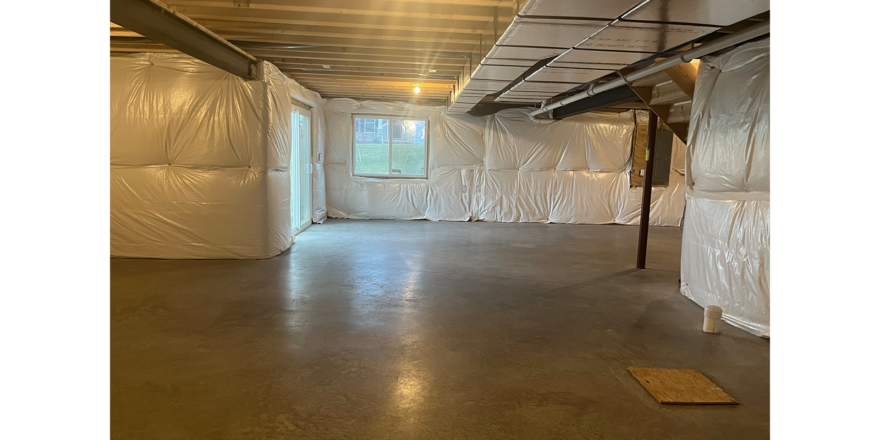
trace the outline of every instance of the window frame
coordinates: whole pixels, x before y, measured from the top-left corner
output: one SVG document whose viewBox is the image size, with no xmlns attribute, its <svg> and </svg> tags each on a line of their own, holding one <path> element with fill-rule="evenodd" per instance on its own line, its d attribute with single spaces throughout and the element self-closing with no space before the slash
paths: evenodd
<svg viewBox="0 0 880 440">
<path fill-rule="evenodd" d="M 352 114 L 352 132 L 350 148 L 350 154 L 351 164 L 350 171 L 352 176 L 359 177 L 390 179 L 407 179 L 414 180 L 421 179 L 426 180 L 429 176 L 429 166 L 428 168 L 430 145 L 430 122 L 428 117 L 414 116 L 387 115 L 383 114 Z M 357 128 L 357 118 L 366 119 L 388 119 L 388 139 L 389 153 L 388 174 L 357 173 L 356 168 Z M 419 175 L 407 174 L 391 174 L 393 157 L 393 120 L 402 120 L 423 121 L 425 124 L 425 139 L 424 174 Z M 378 132 L 378 123 L 377 128 L 374 132 L 369 134 L 374 134 Z"/>
</svg>

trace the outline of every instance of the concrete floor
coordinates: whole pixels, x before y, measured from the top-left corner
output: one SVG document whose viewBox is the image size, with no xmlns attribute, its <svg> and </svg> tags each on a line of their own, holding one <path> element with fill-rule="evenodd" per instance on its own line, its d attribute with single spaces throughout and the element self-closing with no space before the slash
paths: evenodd
<svg viewBox="0 0 880 440">
<path fill-rule="evenodd" d="M 264 261 L 225 261 L 111 260 L 112 428 L 113 439 L 755 439 L 769 438 L 769 342 L 725 324 L 719 336 L 701 333 L 702 309 L 678 293 L 680 229 L 652 227 L 647 271 L 633 268 L 638 228 L 622 226 L 330 220 L 301 234 L 290 252 Z M 701 370 L 742 404 L 737 406 L 661 406 L 625 371 L 630 365 Z"/>
</svg>

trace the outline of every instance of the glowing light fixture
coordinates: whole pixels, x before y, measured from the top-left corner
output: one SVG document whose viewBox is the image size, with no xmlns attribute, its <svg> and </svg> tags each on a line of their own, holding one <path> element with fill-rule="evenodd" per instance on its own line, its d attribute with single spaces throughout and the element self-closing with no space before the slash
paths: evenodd
<svg viewBox="0 0 880 440">
<path fill-rule="evenodd" d="M 413 89 L 414 93 L 418 94 L 420 92 L 420 88 L 418 86 L 418 85 Z"/>
</svg>

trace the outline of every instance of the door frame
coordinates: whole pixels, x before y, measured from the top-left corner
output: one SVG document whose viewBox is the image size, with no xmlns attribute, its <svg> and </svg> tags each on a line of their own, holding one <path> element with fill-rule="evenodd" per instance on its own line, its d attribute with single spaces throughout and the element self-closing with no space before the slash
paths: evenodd
<svg viewBox="0 0 880 440">
<path fill-rule="evenodd" d="M 313 224 L 314 202 L 314 194 L 312 178 L 314 171 L 314 125 L 312 114 L 313 107 L 307 105 L 292 98 L 291 99 L 291 116 L 296 113 L 297 119 L 296 123 L 299 124 L 299 116 L 305 113 L 309 118 L 309 129 L 308 161 L 307 167 L 309 187 L 308 196 L 308 204 L 309 210 L 308 214 L 309 220 L 298 227 L 294 227 L 294 221 L 299 222 L 299 218 L 290 220 L 292 237 L 294 237 L 307 229 Z M 297 144 L 299 148 L 303 148 L 299 145 L 300 133 L 297 129 Z M 294 154 L 300 151 L 295 152 L 291 149 L 291 162 L 293 162 Z M 297 176 L 298 178 L 301 170 L 297 170 Z M 291 170 L 291 180 L 293 177 L 293 170 Z M 293 128 L 291 131 L 291 138 L 293 137 Z M 293 139 L 291 139 L 291 148 L 293 146 Z M 291 194 L 291 203 L 293 200 L 293 194 Z"/>
</svg>

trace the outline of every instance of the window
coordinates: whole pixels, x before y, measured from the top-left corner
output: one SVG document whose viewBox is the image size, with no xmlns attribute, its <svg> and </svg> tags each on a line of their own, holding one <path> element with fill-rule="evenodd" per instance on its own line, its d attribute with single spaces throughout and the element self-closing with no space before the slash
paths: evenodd
<svg viewBox="0 0 880 440">
<path fill-rule="evenodd" d="M 357 128 L 356 133 L 376 133 L 376 119 L 359 119 L 356 126 Z"/>
<path fill-rule="evenodd" d="M 353 157 L 353 174 L 358 176 L 408 178 L 427 178 L 427 143 L 428 123 L 427 119 L 354 116 Z"/>
</svg>

